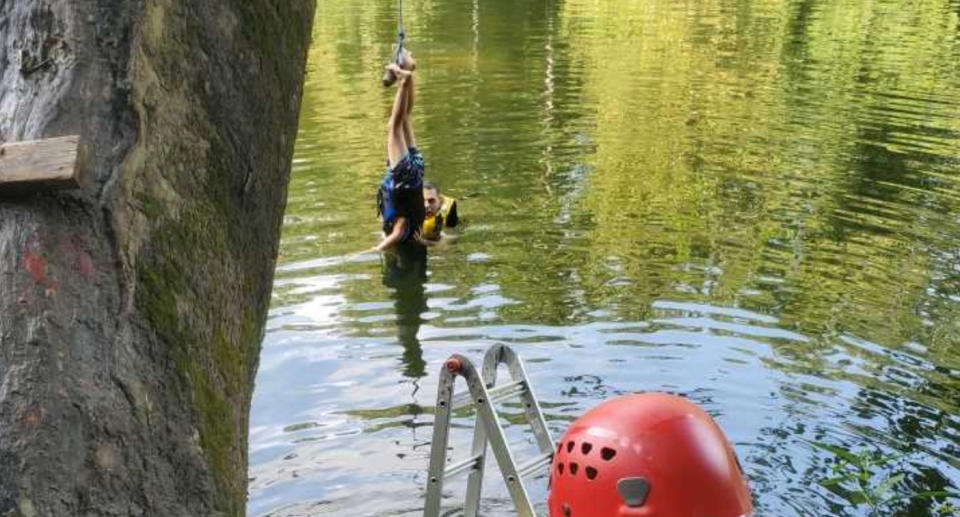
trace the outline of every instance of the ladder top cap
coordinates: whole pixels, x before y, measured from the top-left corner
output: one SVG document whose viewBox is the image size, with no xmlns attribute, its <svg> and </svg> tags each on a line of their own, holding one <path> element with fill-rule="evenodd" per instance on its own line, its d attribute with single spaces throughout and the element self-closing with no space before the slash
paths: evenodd
<svg viewBox="0 0 960 517">
<path fill-rule="evenodd" d="M 445 368 L 451 373 L 459 373 L 462 369 L 462 362 L 457 358 L 454 357 L 447 360 L 445 364 Z"/>
</svg>

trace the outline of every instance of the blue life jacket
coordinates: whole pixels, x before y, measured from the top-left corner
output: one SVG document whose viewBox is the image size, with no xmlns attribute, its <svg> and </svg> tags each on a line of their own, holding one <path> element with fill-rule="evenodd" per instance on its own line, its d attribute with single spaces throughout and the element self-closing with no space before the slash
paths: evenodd
<svg viewBox="0 0 960 517">
<path fill-rule="evenodd" d="M 383 232 L 389 234 L 392 230 L 397 218 L 402 216 L 407 218 L 407 226 L 401 241 L 406 241 L 410 239 L 415 231 L 419 230 L 423 223 L 424 216 L 423 193 L 424 160 L 422 154 L 412 146 L 399 162 L 391 169 L 387 170 L 381 182 L 377 195 L 378 215 L 383 219 Z"/>
</svg>

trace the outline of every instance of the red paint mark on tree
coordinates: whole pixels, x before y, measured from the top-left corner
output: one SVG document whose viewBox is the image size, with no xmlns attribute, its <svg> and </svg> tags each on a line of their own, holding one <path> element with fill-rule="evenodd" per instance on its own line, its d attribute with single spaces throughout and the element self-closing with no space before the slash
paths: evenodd
<svg viewBox="0 0 960 517">
<path fill-rule="evenodd" d="M 27 408 L 21 413 L 22 420 L 25 425 L 33 427 L 39 425 L 43 418 L 42 410 L 34 406 L 33 407 Z"/>
<path fill-rule="evenodd" d="M 45 285 L 47 281 L 46 271 L 47 267 L 47 262 L 39 255 L 31 251 L 26 251 L 23 258 L 23 267 L 37 283 Z"/>
<path fill-rule="evenodd" d="M 50 297 L 54 295 L 58 287 L 58 283 L 54 279 L 50 277 L 50 265 L 44 256 L 39 233 L 34 234 L 23 250 L 22 267 L 37 285 L 44 287 L 44 292 L 45 296 Z"/>
</svg>

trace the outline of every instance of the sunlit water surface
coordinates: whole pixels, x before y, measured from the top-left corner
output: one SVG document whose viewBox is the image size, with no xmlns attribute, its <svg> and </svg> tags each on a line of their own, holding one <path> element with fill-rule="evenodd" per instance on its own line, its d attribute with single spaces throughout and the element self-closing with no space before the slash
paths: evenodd
<svg viewBox="0 0 960 517">
<path fill-rule="evenodd" d="M 823 486 L 835 458 L 813 442 L 897 457 L 877 468 L 876 474 L 905 473 L 897 494 L 960 488 L 960 3 L 956 0 L 900 1 L 734 0 L 405 0 L 405 18 L 411 46 L 420 62 L 416 123 L 430 178 L 458 199 L 466 225 L 451 245 L 430 251 L 428 263 L 392 267 L 373 254 L 351 256 L 379 239 L 373 193 L 382 172 L 385 121 L 392 95 L 378 83 L 395 29 L 395 4 L 384 0 L 319 0 L 273 302 L 251 411 L 249 513 L 255 516 L 413 516 L 421 512 L 438 369 L 456 351 L 478 358 L 491 343 L 509 343 L 524 357 L 556 439 L 582 411 L 617 394 L 654 390 L 681 394 L 704 406 L 724 428 L 743 462 L 761 516 L 869 516 L 869 509 L 843 490 Z M 484 506 L 486 516 L 511 516 L 509 499 L 491 463 Z M 936 516 L 934 500 L 915 499 L 891 505 L 876 515 Z M 456 418 L 451 459 L 466 456 L 471 418 Z M 530 431 L 516 424 L 507 429 L 518 450 L 532 451 Z M 454 483 L 444 504 L 456 515 L 464 484 Z M 530 482 L 532 497 L 545 500 L 545 477 Z"/>
</svg>

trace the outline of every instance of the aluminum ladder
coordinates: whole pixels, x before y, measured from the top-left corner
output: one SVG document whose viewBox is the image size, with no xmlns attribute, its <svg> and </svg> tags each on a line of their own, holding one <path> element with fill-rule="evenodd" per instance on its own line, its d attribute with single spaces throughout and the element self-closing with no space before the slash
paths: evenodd
<svg viewBox="0 0 960 517">
<path fill-rule="evenodd" d="M 537 517 L 522 480 L 525 476 L 542 471 L 553 462 L 554 445 L 538 402 L 530 385 L 521 359 L 512 349 L 504 345 L 494 345 L 485 353 L 481 376 L 469 360 L 458 354 L 451 355 L 441 370 L 434 423 L 427 484 L 424 517 L 439 517 L 442 491 L 444 480 L 465 473 L 469 473 L 464 509 L 464 517 L 478 517 L 487 448 L 489 442 L 519 517 Z M 496 412 L 495 403 L 518 397 L 523 406 L 526 419 L 533 431 L 539 454 L 519 466 L 510 449 Z M 446 465 L 451 412 L 472 406 L 476 409 L 476 419 L 470 456 L 466 460 Z M 497 370 L 501 364 L 506 365 L 512 381 L 496 386 Z M 454 395 L 454 386 L 457 376 L 464 377 L 469 391 Z"/>
</svg>

